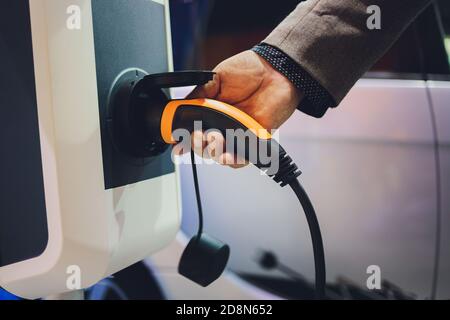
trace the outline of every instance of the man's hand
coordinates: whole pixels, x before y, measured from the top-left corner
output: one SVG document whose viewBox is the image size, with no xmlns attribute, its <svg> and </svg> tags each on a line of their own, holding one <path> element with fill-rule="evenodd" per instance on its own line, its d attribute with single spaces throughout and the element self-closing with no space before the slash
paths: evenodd
<svg viewBox="0 0 450 320">
<path fill-rule="evenodd" d="M 228 103 L 242 110 L 251 116 L 268 130 L 277 129 L 294 113 L 302 98 L 300 91 L 287 79 L 262 58 L 252 51 L 245 51 L 222 62 L 215 69 L 216 74 L 213 80 L 204 86 L 196 88 L 188 98 L 210 98 Z M 216 162 L 235 168 L 243 167 L 241 159 L 237 159 L 234 155 L 217 150 L 217 146 L 225 146 L 224 137 L 219 133 L 213 132 L 206 135 L 201 132 L 195 132 L 193 136 L 193 147 L 195 152 L 201 156 L 213 158 Z"/>
</svg>

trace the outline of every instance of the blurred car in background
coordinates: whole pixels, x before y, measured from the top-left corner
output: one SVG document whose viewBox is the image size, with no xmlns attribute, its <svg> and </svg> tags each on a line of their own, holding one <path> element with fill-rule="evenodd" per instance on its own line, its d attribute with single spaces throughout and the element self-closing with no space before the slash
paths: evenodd
<svg viewBox="0 0 450 320">
<path fill-rule="evenodd" d="M 280 129 L 280 141 L 303 172 L 301 179 L 315 206 L 322 229 L 326 253 L 328 280 L 327 296 L 331 299 L 450 299 L 450 115 L 450 2 L 442 0 L 425 11 L 363 79 L 359 81 L 339 107 L 328 112 L 323 119 L 315 119 L 298 112 Z M 280 188 L 252 167 L 234 170 L 216 165 L 198 166 L 205 217 L 205 231 L 231 245 L 231 256 L 228 272 L 208 288 L 200 287 L 177 274 L 177 264 L 187 239 L 196 231 L 197 211 L 190 165 L 180 165 L 183 209 L 183 230 L 172 245 L 146 260 L 103 281 L 87 291 L 87 299 L 243 299 L 311 298 L 313 294 L 314 268 L 309 231 L 296 199 L 289 191 Z M 171 5 L 175 69 L 211 69 L 221 61 L 259 43 L 300 1 L 172 0 Z M 374 291 L 367 288 L 368 266 L 380 266 L 383 289 Z M 183 88 L 174 92 L 174 96 L 183 98 L 191 88 Z"/>
<path fill-rule="evenodd" d="M 450 298 L 450 201 L 448 195 L 450 191 L 450 70 L 446 47 L 450 33 L 450 3 L 441 0 L 438 5 L 428 8 L 365 77 L 359 81 L 342 104 L 321 119 L 315 119 L 297 112 L 280 130 L 280 140 L 304 173 L 301 178 L 316 207 L 321 225 L 325 245 L 330 298 Z M 314 279 L 312 251 L 306 221 L 299 211 L 298 202 L 288 191 L 281 189 L 251 167 L 235 170 L 215 165 L 198 166 L 204 208 L 206 231 L 231 245 L 230 271 L 241 280 L 265 291 L 283 298 L 311 298 L 311 286 Z M 209 9 L 209 22 L 200 22 L 206 27 L 190 49 L 191 55 L 177 59 L 178 69 L 211 69 L 223 59 L 251 47 L 263 39 L 299 2 L 218 1 Z M 189 236 L 196 231 L 196 207 L 190 165 L 181 165 L 183 207 L 183 229 Z M 383 292 L 371 292 L 366 288 L 367 270 L 370 265 L 380 266 L 383 283 Z M 279 260 L 281 268 L 267 270 L 260 263 L 261 252 L 270 252 Z M 230 298 L 224 287 L 216 295 L 207 288 L 193 298 Z M 175 264 L 158 270 L 177 283 L 187 281 L 177 276 Z M 175 94 L 182 98 L 189 90 L 183 88 Z M 179 298 L 189 297 L 189 290 L 183 291 Z M 173 19 L 174 32 L 183 32 L 175 27 L 178 20 Z M 184 5 L 195 5 L 196 1 Z M 170 256 L 167 251 L 160 254 Z"/>
</svg>

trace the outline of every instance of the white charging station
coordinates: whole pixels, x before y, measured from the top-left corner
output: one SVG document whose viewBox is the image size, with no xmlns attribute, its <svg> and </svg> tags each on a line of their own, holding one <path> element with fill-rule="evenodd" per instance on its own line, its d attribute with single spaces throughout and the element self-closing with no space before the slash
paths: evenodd
<svg viewBox="0 0 450 320">
<path fill-rule="evenodd" d="M 9 70 L 9 88 L 0 88 L 11 93 L 16 92 L 21 96 L 14 100 L 11 94 L 0 99 L 1 104 L 17 104 L 17 109 L 28 115 L 37 115 L 22 123 L 19 116 L 10 119 L 11 131 L 35 125 L 35 133 L 22 137 L 25 142 L 20 145 L 11 138 L 11 146 L 20 150 L 8 155 L 9 170 L 16 170 L 20 173 L 34 167 L 33 179 L 42 182 L 32 189 L 26 175 L 16 180 L 13 175 L 1 183 L 2 201 L 8 204 L 2 206 L 0 237 L 0 286 L 21 297 L 32 299 L 89 287 L 106 277 L 143 259 L 167 245 L 174 239 L 180 224 L 180 197 L 177 171 L 170 159 L 170 151 L 157 159 L 128 159 L 117 154 L 108 139 L 108 125 L 107 96 L 115 78 L 128 69 L 149 73 L 172 71 L 170 25 L 168 1 L 132 0 L 15 0 L 16 5 L 2 4 L 1 11 L 28 9 L 14 17 L 16 23 L 22 23 L 21 30 L 31 32 L 22 39 L 32 41 L 13 48 L 3 44 L 1 49 L 13 50 L 0 65 L 5 72 Z M 19 57 L 33 66 L 26 85 L 16 66 Z M 29 148 L 25 141 L 34 136 L 36 143 Z M 79 272 L 79 289 L 73 278 Z M 23 162 L 23 167 L 12 167 Z M 5 75 L 2 84 L 8 82 Z M 21 52 L 30 48 L 31 52 Z"/>
</svg>

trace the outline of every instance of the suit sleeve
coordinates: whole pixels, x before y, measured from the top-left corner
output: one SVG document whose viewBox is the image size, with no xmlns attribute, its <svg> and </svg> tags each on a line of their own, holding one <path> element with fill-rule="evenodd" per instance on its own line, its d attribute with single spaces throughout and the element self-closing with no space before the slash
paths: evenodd
<svg viewBox="0 0 450 320">
<path fill-rule="evenodd" d="M 303 111 L 318 117 L 322 116 L 328 108 L 337 106 L 355 83 L 390 47 L 407 27 L 432 0 L 309 0 L 300 3 L 297 7 L 263 42 L 256 51 L 270 62 L 268 51 L 273 49 L 288 56 L 283 60 L 294 62 L 304 78 L 310 78 L 329 95 L 329 99 L 322 99 L 320 104 L 314 102 L 314 97 L 310 97 L 306 94 L 307 105 L 303 107 Z M 381 15 L 381 29 L 369 30 L 367 23 L 371 13 L 368 8 L 374 5 L 379 6 Z M 275 68 L 277 64 L 272 62 Z"/>
</svg>

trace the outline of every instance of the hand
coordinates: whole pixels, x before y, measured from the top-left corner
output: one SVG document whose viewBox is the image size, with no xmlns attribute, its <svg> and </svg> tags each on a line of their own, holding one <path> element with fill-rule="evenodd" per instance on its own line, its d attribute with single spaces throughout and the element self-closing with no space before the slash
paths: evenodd
<svg viewBox="0 0 450 320">
<path fill-rule="evenodd" d="M 302 98 L 302 94 L 288 79 L 272 67 L 268 62 L 252 51 L 245 51 L 226 60 L 219 64 L 215 69 L 216 74 L 213 80 L 201 87 L 196 88 L 188 98 L 210 98 L 228 103 L 242 110 L 251 116 L 268 130 L 277 129 L 294 113 Z M 217 150 L 217 146 L 225 146 L 224 138 L 219 132 L 212 132 L 206 135 L 201 132 L 194 132 L 192 146 L 195 152 L 201 156 L 214 159 L 217 163 L 236 168 L 243 167 L 245 162 L 233 155 L 222 150 Z"/>
</svg>

